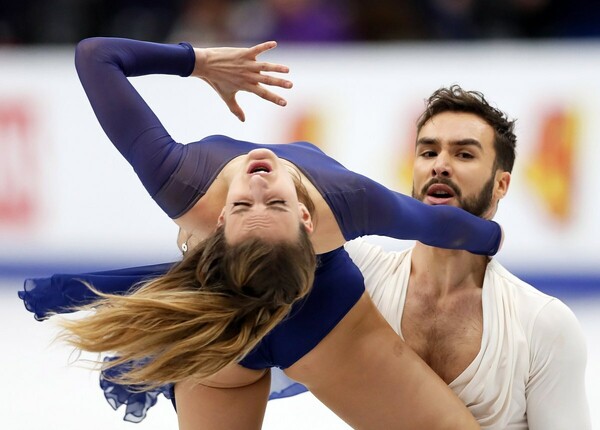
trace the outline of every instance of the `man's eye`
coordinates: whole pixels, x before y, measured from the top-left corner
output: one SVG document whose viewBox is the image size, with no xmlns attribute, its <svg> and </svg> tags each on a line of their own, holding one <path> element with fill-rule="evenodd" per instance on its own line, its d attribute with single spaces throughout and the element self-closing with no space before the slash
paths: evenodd
<svg viewBox="0 0 600 430">
<path fill-rule="evenodd" d="M 435 152 L 436 151 L 426 151 L 422 153 L 421 152 L 421 156 L 427 158 L 433 157 L 437 155 Z"/>
<path fill-rule="evenodd" d="M 475 157 L 471 154 L 466 152 L 462 152 L 457 155 L 461 158 L 470 159 L 474 158 Z"/>
</svg>

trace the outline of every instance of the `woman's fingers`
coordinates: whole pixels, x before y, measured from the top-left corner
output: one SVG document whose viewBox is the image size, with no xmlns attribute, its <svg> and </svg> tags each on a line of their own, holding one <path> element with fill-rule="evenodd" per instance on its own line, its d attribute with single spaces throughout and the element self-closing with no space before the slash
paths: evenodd
<svg viewBox="0 0 600 430">
<path fill-rule="evenodd" d="M 256 57 L 266 51 L 275 48 L 277 45 L 277 43 L 273 41 L 269 41 L 256 45 L 253 47 L 248 49 L 248 55 L 253 59 L 254 63 L 252 66 L 252 70 L 256 72 L 268 72 L 285 73 L 289 73 L 289 67 L 281 64 L 266 62 L 262 62 L 256 61 Z"/>
<path fill-rule="evenodd" d="M 264 90 L 263 94 L 259 94 L 259 96 L 266 100 L 267 100 L 280 106 L 285 106 L 287 105 L 287 101 L 283 98 L 282 97 L 267 90 Z"/>
<path fill-rule="evenodd" d="M 275 86 L 288 89 L 292 88 L 293 84 L 292 82 L 288 80 L 275 77 L 268 75 L 264 75 L 260 74 L 258 78 L 259 83 L 271 86 Z"/>
<path fill-rule="evenodd" d="M 235 100 L 235 95 L 233 95 L 227 100 L 225 100 L 227 105 L 230 110 L 230 112 L 234 114 L 240 121 L 244 122 L 245 120 L 245 114 L 237 102 L 236 98 Z"/>
<path fill-rule="evenodd" d="M 289 73 L 289 67 L 281 64 L 264 62 L 255 62 L 253 65 L 253 71 L 260 72 L 268 72 L 285 73 Z"/>
<path fill-rule="evenodd" d="M 268 90 L 262 86 L 257 84 L 245 90 L 251 92 L 264 99 L 271 102 L 281 106 L 286 106 L 287 102 L 284 98 Z"/>
<path fill-rule="evenodd" d="M 277 42 L 273 41 L 268 41 L 256 45 L 250 48 L 248 48 L 249 53 L 255 57 L 263 53 L 264 52 L 274 48 L 277 46 Z"/>
</svg>

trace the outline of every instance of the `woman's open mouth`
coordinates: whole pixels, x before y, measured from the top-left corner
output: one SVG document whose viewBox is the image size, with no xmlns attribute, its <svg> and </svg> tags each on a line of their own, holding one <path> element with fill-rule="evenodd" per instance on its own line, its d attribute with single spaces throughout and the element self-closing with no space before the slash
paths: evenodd
<svg viewBox="0 0 600 430">
<path fill-rule="evenodd" d="M 257 162 L 252 162 L 249 166 L 247 172 L 249 174 L 267 174 L 271 172 L 272 170 L 271 164 L 265 161 L 255 161 Z"/>
</svg>

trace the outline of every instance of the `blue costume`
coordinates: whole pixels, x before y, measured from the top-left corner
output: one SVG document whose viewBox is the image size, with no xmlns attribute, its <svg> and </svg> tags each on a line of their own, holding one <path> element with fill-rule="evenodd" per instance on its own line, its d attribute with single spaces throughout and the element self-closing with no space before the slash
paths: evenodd
<svg viewBox="0 0 600 430">
<path fill-rule="evenodd" d="M 132 166 L 150 195 L 170 217 L 177 218 L 186 213 L 205 193 L 223 167 L 234 158 L 257 148 L 268 148 L 278 156 L 291 162 L 314 184 L 333 212 L 344 237 L 348 240 L 365 235 L 380 235 L 419 241 L 437 247 L 468 250 L 474 253 L 492 255 L 498 251 L 502 232 L 496 223 L 478 218 L 456 208 L 445 206 L 429 206 L 348 170 L 310 143 L 304 142 L 274 145 L 265 145 L 235 140 L 225 136 L 213 136 L 185 145 L 174 141 L 149 107 L 129 82 L 128 77 L 152 74 L 190 75 L 196 62 L 193 49 L 189 44 L 167 45 L 121 39 L 98 39 L 82 41 L 77 47 L 76 64 L 80 79 L 96 115 L 108 137 Z M 273 367 L 287 368 L 316 346 L 350 310 L 364 292 L 364 282 L 361 274 L 342 247 L 318 257 L 320 262 L 311 293 L 293 307 L 290 315 L 263 339 L 260 343 L 240 364 L 258 370 Z M 126 294 L 132 284 L 145 278 L 162 274 L 169 268 L 168 264 L 92 274 L 74 275 L 56 275 L 52 278 L 28 280 L 20 296 L 39 320 L 51 312 L 66 312 L 72 307 L 93 301 L 95 297 L 80 283 L 81 279 L 88 281 L 101 291 Z M 113 400 L 116 404 L 127 403 L 132 409 L 132 420 L 143 416 L 150 400 L 146 398 L 138 401 L 124 395 Z M 114 394 L 124 387 L 110 386 L 109 391 Z M 134 412 L 136 401 L 143 410 Z"/>
</svg>

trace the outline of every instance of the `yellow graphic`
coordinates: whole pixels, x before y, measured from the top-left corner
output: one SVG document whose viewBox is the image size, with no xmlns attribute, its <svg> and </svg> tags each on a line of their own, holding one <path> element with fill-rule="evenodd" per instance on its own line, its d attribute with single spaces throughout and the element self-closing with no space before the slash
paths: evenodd
<svg viewBox="0 0 600 430">
<path fill-rule="evenodd" d="M 324 119 L 319 110 L 313 107 L 309 107 L 304 109 L 303 109 L 294 115 L 289 122 L 288 133 L 285 137 L 284 141 L 307 141 L 319 147 L 327 153 L 324 143 Z"/>
<path fill-rule="evenodd" d="M 565 110 L 556 110 L 546 115 L 542 122 L 536 153 L 526 170 L 526 177 L 554 219 L 563 222 L 569 221 L 572 209 L 571 198 L 574 187 L 573 175 L 574 169 L 574 159 L 577 145 L 579 130 L 579 118 L 574 112 Z"/>
<path fill-rule="evenodd" d="M 392 187 L 398 191 L 410 195 L 412 190 L 413 176 L 413 167 L 415 155 L 416 129 L 416 124 L 418 113 L 412 119 L 400 122 L 395 133 L 395 144 L 391 147 L 396 148 L 392 159 L 394 164 L 393 169 L 395 176 L 396 184 Z"/>
</svg>

